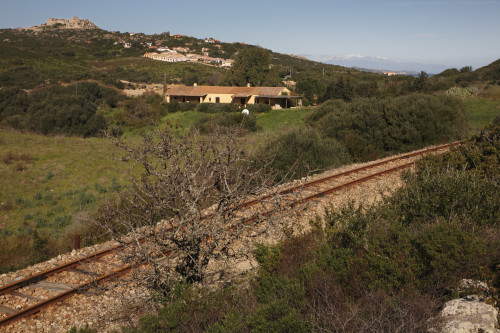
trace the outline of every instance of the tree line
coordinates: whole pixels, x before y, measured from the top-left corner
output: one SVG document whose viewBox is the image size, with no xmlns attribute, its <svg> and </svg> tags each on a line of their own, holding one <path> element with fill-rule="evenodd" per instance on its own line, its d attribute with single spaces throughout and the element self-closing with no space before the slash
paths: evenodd
<svg viewBox="0 0 500 333">
<path fill-rule="evenodd" d="M 349 102 L 338 99 L 325 102 L 305 118 L 306 128 L 293 129 L 279 135 L 261 149 L 262 156 L 273 156 L 272 168 L 280 170 L 285 174 L 290 166 L 294 165 L 296 177 L 302 177 L 312 172 L 316 172 L 332 167 L 336 167 L 354 161 L 367 161 L 373 158 L 374 153 L 379 158 L 393 154 L 409 151 L 434 144 L 438 144 L 462 138 L 468 133 L 468 125 L 463 104 L 460 99 L 450 96 L 435 96 L 424 94 L 413 94 L 405 96 L 379 98 L 373 97 L 356 98 Z M 294 163 L 298 159 L 300 163 Z"/>
<path fill-rule="evenodd" d="M 83 82 L 64 87 L 59 85 L 48 88 L 29 92 L 17 87 L 8 87 L 0 90 L 0 125 L 21 130 L 27 130 L 43 134 L 61 134 L 88 137 L 99 135 L 100 131 L 106 128 L 107 124 L 103 111 L 98 107 L 114 107 L 124 97 L 112 89 L 103 87 L 97 83 L 89 82 Z"/>
</svg>

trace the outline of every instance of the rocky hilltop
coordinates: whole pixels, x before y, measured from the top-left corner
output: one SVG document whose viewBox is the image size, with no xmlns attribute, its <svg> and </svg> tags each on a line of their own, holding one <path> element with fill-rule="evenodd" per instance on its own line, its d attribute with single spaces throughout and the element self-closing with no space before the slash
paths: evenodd
<svg viewBox="0 0 500 333">
<path fill-rule="evenodd" d="M 66 19 L 48 18 L 46 23 L 39 26 L 34 26 L 25 29 L 28 30 L 40 30 L 44 28 L 51 27 L 56 27 L 64 29 L 101 29 L 88 19 L 81 19 L 75 15 L 72 19 Z"/>
</svg>

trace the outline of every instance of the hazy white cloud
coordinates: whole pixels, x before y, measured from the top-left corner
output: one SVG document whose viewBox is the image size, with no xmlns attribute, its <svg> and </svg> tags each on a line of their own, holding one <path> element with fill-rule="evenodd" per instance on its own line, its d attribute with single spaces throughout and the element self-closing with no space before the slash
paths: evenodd
<svg viewBox="0 0 500 333">
<path fill-rule="evenodd" d="M 494 0 L 480 0 L 476 1 L 464 0 L 451 0 L 447 1 L 416 1 L 398 2 L 393 4 L 396 6 L 415 6 L 444 5 L 455 5 L 459 4 L 466 5 L 485 5 L 496 4 L 500 3 L 500 1 Z"/>
<path fill-rule="evenodd" d="M 381 56 L 366 56 L 358 54 L 351 54 L 353 55 L 348 55 L 338 56 L 335 58 L 340 59 L 359 59 L 370 58 L 381 59 L 385 60 L 389 58 Z"/>
<path fill-rule="evenodd" d="M 383 56 L 369 56 L 358 54 L 348 54 L 346 55 L 335 56 L 333 55 L 304 55 L 310 58 L 319 61 L 324 61 L 345 60 L 359 60 L 370 59 L 385 60 L 389 60 L 391 59 Z"/>
<path fill-rule="evenodd" d="M 431 39 L 442 38 L 443 36 L 442 34 L 432 33 L 415 33 L 410 35 L 411 38 L 429 39 Z"/>
</svg>

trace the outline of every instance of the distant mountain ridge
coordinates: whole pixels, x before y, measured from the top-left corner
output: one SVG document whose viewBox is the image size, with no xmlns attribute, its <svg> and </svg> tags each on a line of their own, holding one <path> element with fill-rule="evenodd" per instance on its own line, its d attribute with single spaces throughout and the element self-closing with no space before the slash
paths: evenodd
<svg viewBox="0 0 500 333">
<path fill-rule="evenodd" d="M 409 62 L 400 62 L 384 57 L 380 57 L 356 55 L 347 55 L 345 56 L 310 56 L 308 58 L 328 64 L 332 64 L 346 67 L 371 69 L 380 72 L 392 71 L 395 72 L 404 72 L 410 74 L 415 73 L 419 73 L 420 71 L 424 71 L 428 73 L 439 73 L 451 67 L 449 66 L 432 64 L 428 64 Z"/>
</svg>

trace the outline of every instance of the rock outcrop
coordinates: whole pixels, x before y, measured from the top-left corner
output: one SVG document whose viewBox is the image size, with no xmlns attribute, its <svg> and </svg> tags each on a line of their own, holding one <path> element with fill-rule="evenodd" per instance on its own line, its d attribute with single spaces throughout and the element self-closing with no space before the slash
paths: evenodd
<svg viewBox="0 0 500 333">
<path fill-rule="evenodd" d="M 44 28 L 51 27 L 57 27 L 63 29 L 101 29 L 88 19 L 81 19 L 75 15 L 72 19 L 63 19 L 49 18 L 46 23 L 39 26 L 34 26 L 25 29 L 27 30 L 40 30 Z"/>
<path fill-rule="evenodd" d="M 496 293 L 484 282 L 468 279 L 464 279 L 460 281 L 457 290 L 458 294 L 463 297 L 454 299 L 446 303 L 441 313 L 441 327 L 438 332 L 447 333 L 500 333 L 499 324 L 499 313 L 498 308 L 492 305 L 497 305 L 496 299 L 492 296 Z"/>
<path fill-rule="evenodd" d="M 500 333 L 500 329 L 498 329 L 498 310 L 494 307 L 484 302 L 485 299 L 476 295 L 472 295 L 461 298 L 452 300 L 446 303 L 441 315 L 444 322 L 441 332 L 446 333 L 470 333 L 474 332 L 493 333 Z"/>
</svg>

